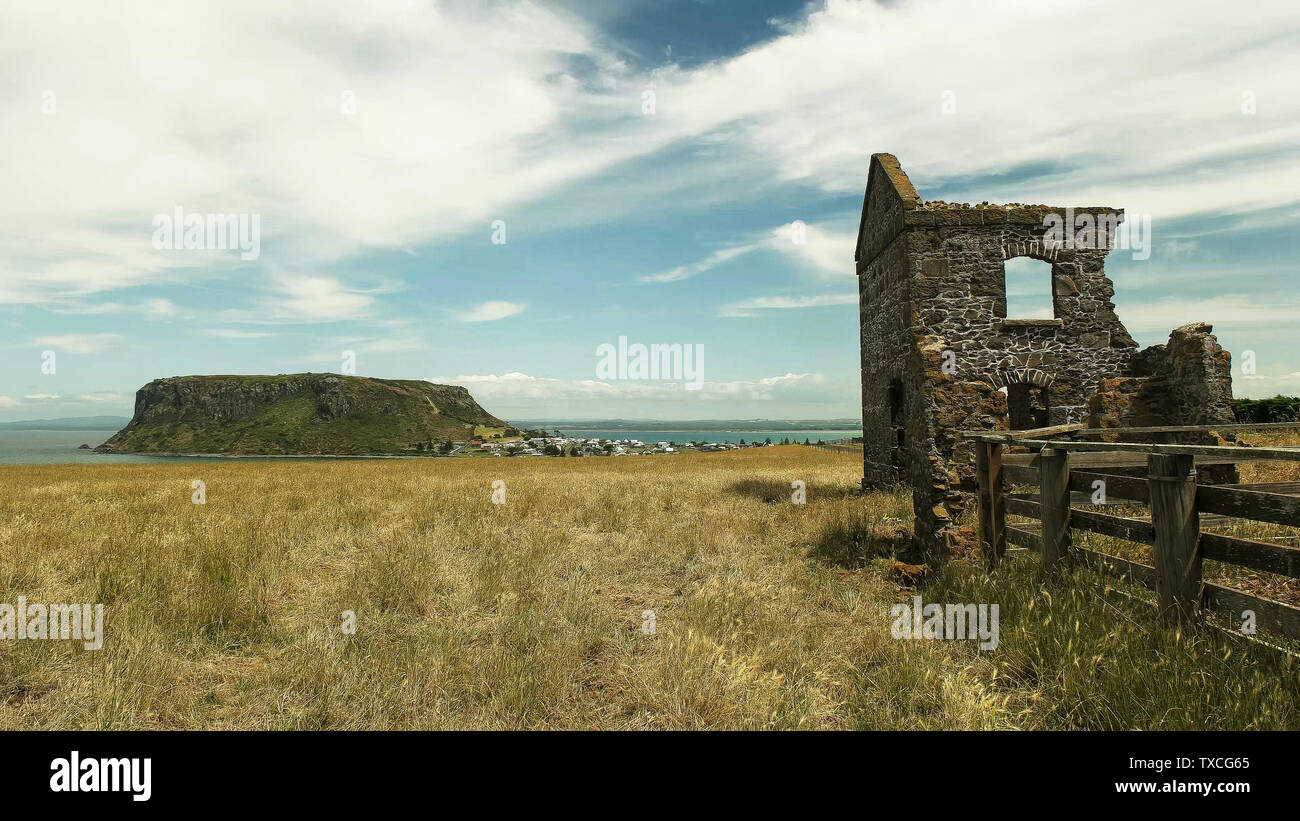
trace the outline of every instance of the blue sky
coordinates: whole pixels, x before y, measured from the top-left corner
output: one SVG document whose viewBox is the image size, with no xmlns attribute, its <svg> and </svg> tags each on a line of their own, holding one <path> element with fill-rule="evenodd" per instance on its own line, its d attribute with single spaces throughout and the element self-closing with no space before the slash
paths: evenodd
<svg viewBox="0 0 1300 821">
<path fill-rule="evenodd" d="M 1160 342 L 1180 323 L 1209 320 L 1237 363 L 1252 350 L 1257 372 L 1234 374 L 1237 396 L 1300 393 L 1300 19 L 1289 2 L 1252 4 L 1250 14 L 1213 2 L 1055 4 L 942 0 L 813 3 L 709 2 L 295 3 L 253 1 L 108 9 L 103 3 L 5 4 L 0 17 L 0 411 L 0 420 L 130 412 L 135 389 L 153 378 L 185 374 L 338 371 L 348 350 L 360 375 L 458 382 L 502 417 L 825 418 L 859 414 L 857 311 L 852 247 L 870 153 L 894 152 L 925 199 L 1114 206 L 1151 217 L 1155 240 L 1149 260 L 1116 251 L 1108 263 L 1119 315 L 1143 346 Z M 687 392 L 679 382 L 596 380 L 596 346 L 618 341 L 703 345 L 705 387 Z M 258 214 L 261 233 L 257 260 L 226 249 L 156 249 L 154 218 L 179 206 L 188 214 Z M 43 372 L 44 351 L 55 352 L 54 373 Z"/>
</svg>

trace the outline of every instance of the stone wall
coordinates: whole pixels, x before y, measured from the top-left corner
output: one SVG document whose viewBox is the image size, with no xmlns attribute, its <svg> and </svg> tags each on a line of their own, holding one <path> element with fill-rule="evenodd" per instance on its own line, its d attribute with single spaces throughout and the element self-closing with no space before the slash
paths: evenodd
<svg viewBox="0 0 1300 821">
<path fill-rule="evenodd" d="M 1113 286 L 1102 267 L 1108 250 L 1051 248 L 1044 240 L 1044 215 L 1066 211 L 1042 206 L 957 205 L 940 202 L 923 203 L 892 156 L 876 155 L 872 161 L 857 247 L 861 315 L 864 463 L 864 487 L 902 480 L 913 487 L 918 542 L 929 549 L 944 541 L 943 533 L 961 513 L 974 482 L 974 452 L 959 432 L 1008 426 L 1006 389 L 1023 383 L 1046 389 L 1048 424 L 1082 421 L 1087 412 L 1087 399 L 1105 377 L 1123 374 L 1137 347 L 1114 313 Z M 1020 255 L 1047 262 L 1056 317 L 1049 320 L 1008 320 L 1004 261 Z M 1110 209 L 1076 209 L 1076 213 L 1109 214 L 1117 224 L 1123 213 Z"/>
<path fill-rule="evenodd" d="M 1047 240 L 1045 218 L 1068 210 L 1036 205 L 963 205 L 922 201 L 893 156 L 873 155 L 855 256 L 859 279 L 865 488 L 903 480 L 912 486 L 918 546 L 929 555 L 941 552 L 974 484 L 974 451 L 960 431 L 1009 427 L 1009 404 L 1048 426 L 1089 421 L 1098 424 L 1205 424 L 1213 420 L 1232 421 L 1229 359 L 1204 324 L 1175 330 L 1168 345 L 1140 351 L 1115 313 L 1113 284 L 1103 271 L 1109 243 L 1098 242 L 1099 247 L 1062 247 Z M 1054 313 L 1053 319 L 1008 319 L 1004 262 L 1023 255 L 1046 262 Z M 1073 213 L 1118 226 L 1123 211 L 1101 208 L 1071 208 Z M 1046 407 L 1042 410 L 1025 398 L 1030 386 Z"/>
<path fill-rule="evenodd" d="M 862 387 L 864 455 L 864 481 L 871 486 L 882 486 L 904 479 L 904 462 L 896 450 L 898 432 L 895 423 L 915 418 L 917 396 L 915 383 L 906 378 L 908 356 L 912 346 L 908 279 L 903 275 L 905 255 L 901 243 L 894 243 L 868 264 L 859 277 L 860 301 L 873 306 L 873 319 L 861 323 Z"/>
<path fill-rule="evenodd" d="M 1168 343 L 1145 348 L 1134 358 L 1130 375 L 1120 379 L 1104 380 L 1103 391 L 1091 398 L 1087 420 L 1090 427 L 1149 426 L 1153 425 L 1180 426 L 1230 424 L 1234 421 L 1231 387 L 1231 354 L 1219 345 L 1208 323 L 1192 323 L 1171 331 Z M 1199 442 L 1205 437 L 1191 434 Z"/>
</svg>

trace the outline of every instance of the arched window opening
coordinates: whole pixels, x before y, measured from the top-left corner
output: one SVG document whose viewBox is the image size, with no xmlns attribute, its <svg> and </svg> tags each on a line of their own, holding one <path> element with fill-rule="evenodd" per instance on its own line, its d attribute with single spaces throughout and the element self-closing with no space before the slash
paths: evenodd
<svg viewBox="0 0 1300 821">
<path fill-rule="evenodd" d="M 1015 257 L 1004 262 L 1004 286 L 1006 298 L 1006 319 L 1055 319 L 1055 308 L 1053 296 L 1051 267 L 1049 263 L 1028 257 Z"/>
</svg>

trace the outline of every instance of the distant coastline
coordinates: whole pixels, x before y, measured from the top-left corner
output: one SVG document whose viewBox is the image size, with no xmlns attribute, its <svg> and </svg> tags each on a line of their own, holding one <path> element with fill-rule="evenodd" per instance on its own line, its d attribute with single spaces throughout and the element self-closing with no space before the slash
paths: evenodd
<svg viewBox="0 0 1300 821">
<path fill-rule="evenodd" d="M 112 416 L 89 416 L 87 417 L 69 417 L 35 420 L 20 420 L 0 423 L 0 431 L 118 431 L 130 422 L 130 417 Z"/>
<path fill-rule="evenodd" d="M 119 464 L 176 461 L 281 461 L 444 458 L 439 456 L 408 454 L 349 455 L 289 454 L 244 455 L 192 453 L 144 454 L 105 454 L 79 448 L 82 443 L 94 447 L 106 438 L 105 429 L 95 430 L 88 429 L 72 430 L 38 428 L 0 429 L 0 465 Z M 590 429 L 564 425 L 537 425 L 552 430 L 559 429 L 567 435 L 607 439 L 640 439 L 647 442 L 668 441 L 681 444 L 695 441 L 730 442 L 762 442 L 769 438 L 776 445 L 787 439 L 792 443 L 801 443 L 806 439 L 814 443 L 824 440 L 860 436 L 860 428 L 843 429 L 823 428 L 815 430 L 789 427 L 778 430 L 741 431 L 682 429 L 677 422 L 674 430 L 622 429 Z"/>
<path fill-rule="evenodd" d="M 665 420 L 621 419 L 526 419 L 515 422 L 517 426 L 533 429 L 560 429 L 610 431 L 713 432 L 760 433 L 807 431 L 862 431 L 861 419 L 845 418 L 802 420 L 776 419 L 716 420 Z"/>
</svg>

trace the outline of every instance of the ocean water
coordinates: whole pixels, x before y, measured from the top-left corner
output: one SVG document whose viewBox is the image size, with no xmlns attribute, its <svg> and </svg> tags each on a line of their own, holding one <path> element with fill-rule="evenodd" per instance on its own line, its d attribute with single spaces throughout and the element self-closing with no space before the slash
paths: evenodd
<svg viewBox="0 0 1300 821">
<path fill-rule="evenodd" d="M 0 464 L 105 463 L 106 455 L 97 454 L 90 450 L 78 450 L 79 444 L 88 444 L 92 448 L 102 443 L 113 435 L 114 431 L 29 430 L 25 431 L 0 431 Z M 107 458 L 114 462 L 136 462 L 151 461 L 154 457 L 132 456 L 116 456 Z"/>
<path fill-rule="evenodd" d="M 211 457 L 172 457 L 129 454 L 100 454 L 88 449 L 78 449 L 81 444 L 89 444 L 93 448 L 111 437 L 115 431 L 32 430 L 28 431 L 0 431 L 0 464 L 110 464 L 187 461 L 266 461 L 266 458 L 250 459 Z M 294 457 L 278 457 L 280 461 L 299 461 Z"/>
<path fill-rule="evenodd" d="M 793 443 L 801 443 L 806 439 L 812 442 L 841 439 L 862 435 L 860 430 L 806 431 L 696 431 L 690 430 L 668 431 L 602 430 L 559 427 L 559 432 L 565 436 L 616 440 L 621 439 L 634 439 L 651 444 L 661 441 L 684 443 L 699 441 L 717 443 L 748 442 L 762 442 L 769 438 L 777 445 L 786 437 Z"/>
<path fill-rule="evenodd" d="M 0 431 L 0 464 L 113 464 L 170 461 L 233 461 L 229 458 L 221 459 L 197 457 L 166 457 L 124 454 L 100 454 L 78 448 L 83 443 L 95 447 L 113 435 L 112 431 L 34 431 Z M 652 444 L 661 441 L 689 442 L 698 441 L 714 442 L 763 441 L 766 437 L 779 444 L 784 438 L 801 443 L 806 438 L 813 442 L 861 435 L 859 431 L 745 431 L 739 432 L 717 431 L 608 431 L 559 428 L 565 436 L 610 439 L 636 439 Z M 277 457 L 286 461 L 296 461 L 295 457 Z"/>
</svg>

